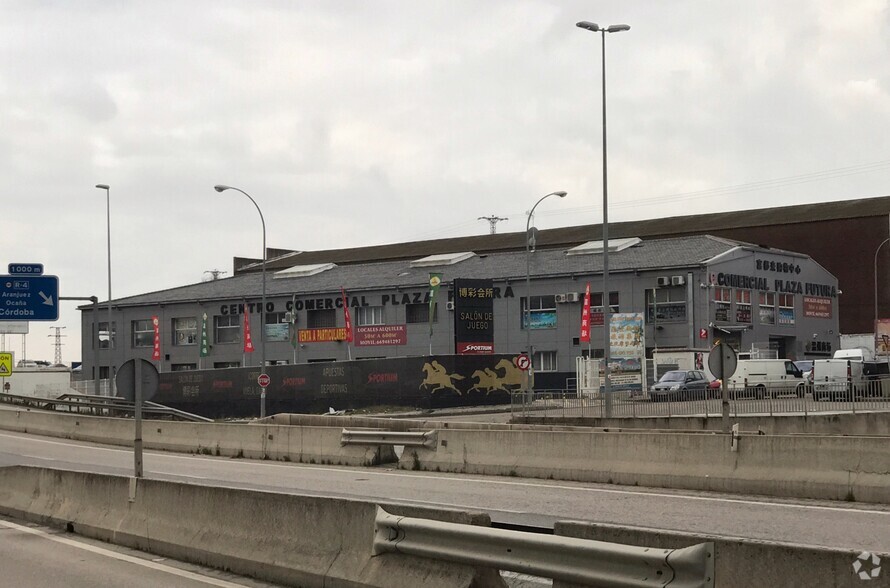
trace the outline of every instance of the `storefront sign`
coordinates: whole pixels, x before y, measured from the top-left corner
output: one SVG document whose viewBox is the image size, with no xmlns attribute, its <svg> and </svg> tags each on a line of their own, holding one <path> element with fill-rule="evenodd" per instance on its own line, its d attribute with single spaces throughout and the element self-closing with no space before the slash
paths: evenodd
<svg viewBox="0 0 890 588">
<path fill-rule="evenodd" d="M 626 389 L 641 389 L 645 374 L 644 368 L 645 360 L 644 320 L 642 313 L 617 313 L 610 316 L 610 382 L 613 386 L 617 386 Z"/>
<path fill-rule="evenodd" d="M 885 356 L 890 355 L 890 319 L 877 319 L 875 327 L 875 332 L 876 336 L 875 347 L 876 355 Z"/>
<path fill-rule="evenodd" d="M 829 298 L 818 298 L 803 296 L 803 311 L 805 317 L 823 318 L 828 319 L 832 318 L 832 300 Z"/>
<path fill-rule="evenodd" d="M 354 343 L 357 347 L 374 346 L 403 345 L 407 345 L 407 338 L 406 325 L 375 325 L 373 326 L 363 326 L 355 328 L 355 338 Z"/>
<path fill-rule="evenodd" d="M 339 341 L 345 341 L 347 336 L 346 328 L 321 328 L 317 329 L 300 329 L 298 332 L 298 341 L 301 343 L 313 343 Z"/>
<path fill-rule="evenodd" d="M 489 354 L 494 353 L 494 315 L 493 311 L 494 289 L 492 280 L 478 279 L 454 279 L 453 299 L 454 305 L 455 349 L 457 354 Z"/>
</svg>

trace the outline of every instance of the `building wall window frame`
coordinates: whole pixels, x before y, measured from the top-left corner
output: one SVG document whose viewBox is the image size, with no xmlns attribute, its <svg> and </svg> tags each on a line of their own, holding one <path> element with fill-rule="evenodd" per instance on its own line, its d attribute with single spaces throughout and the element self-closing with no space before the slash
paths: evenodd
<svg viewBox="0 0 890 588">
<path fill-rule="evenodd" d="M 603 296 L 602 292 L 591 292 L 591 312 L 602 313 L 603 311 Z M 609 299 L 610 313 L 614 314 L 619 312 L 620 305 L 619 303 L 620 297 L 618 291 L 613 291 L 609 293 Z"/>
<path fill-rule="evenodd" d="M 290 340 L 290 324 L 286 320 L 286 312 L 273 312 L 271 313 L 266 313 L 264 326 L 265 332 L 265 340 L 269 342 L 286 342 Z"/>
<path fill-rule="evenodd" d="M 544 350 L 542 351 L 535 351 L 533 359 L 534 369 L 537 372 L 554 372 L 558 371 L 557 352 L 553 351 Z"/>
<path fill-rule="evenodd" d="M 778 296 L 778 325 L 795 325 L 795 296 L 792 294 L 784 294 L 780 293 Z"/>
<path fill-rule="evenodd" d="M 541 296 L 531 296 L 528 315 L 528 320 L 531 324 L 530 327 L 532 330 L 543 329 L 553 329 L 557 328 L 557 322 L 556 299 L 555 295 L 543 295 Z M 520 326 L 523 331 L 527 328 L 526 321 L 526 310 L 527 298 L 523 296 L 520 300 L 521 305 Z"/>
<path fill-rule="evenodd" d="M 214 362 L 213 366 L 215 370 L 216 369 L 237 368 L 241 367 L 241 363 L 238 361 L 224 361 L 222 362 Z"/>
<path fill-rule="evenodd" d="M 418 303 L 416 304 L 409 304 L 405 305 L 406 313 L 406 324 L 429 323 L 429 303 Z M 438 323 L 438 311 L 440 304 L 437 303 L 433 315 L 433 323 Z"/>
<path fill-rule="evenodd" d="M 717 322 L 722 322 L 726 323 L 730 322 L 731 310 L 732 292 L 731 288 L 722 288 L 718 287 L 713 289 L 713 297 L 715 309 L 714 320 Z"/>
<path fill-rule="evenodd" d="M 355 320 L 356 326 L 361 326 L 384 325 L 384 306 L 364 306 L 354 308 Z"/>
<path fill-rule="evenodd" d="M 241 342 L 241 317 L 238 315 L 219 315 L 214 317 L 214 344 L 232 344 Z"/>
<path fill-rule="evenodd" d="M 772 292 L 760 292 L 758 310 L 760 324 L 770 325 L 774 325 L 776 321 L 776 295 Z"/>
<path fill-rule="evenodd" d="M 109 337 L 108 322 L 106 321 L 100 321 L 96 327 L 94 322 L 94 328 L 97 329 L 97 336 L 93 338 L 93 348 L 95 348 L 95 342 L 97 338 L 99 342 L 99 349 L 113 349 L 116 338 L 116 321 L 112 321 L 111 326 L 111 331 Z"/>
<path fill-rule="evenodd" d="M 660 288 L 652 290 L 647 290 L 647 322 L 651 323 L 674 322 L 686 322 L 687 312 L 686 289 L 681 287 L 673 287 L 671 288 Z"/>
<path fill-rule="evenodd" d="M 337 327 L 337 309 L 315 309 L 307 311 L 307 328 L 311 329 L 324 328 L 333 328 Z"/>
<path fill-rule="evenodd" d="M 173 346 L 194 346 L 198 344 L 197 318 L 192 317 L 185 317 L 172 319 Z"/>
<path fill-rule="evenodd" d="M 197 370 L 197 364 L 193 363 L 173 363 L 170 367 L 171 371 L 188 371 Z"/>
<path fill-rule="evenodd" d="M 154 347 L 154 327 L 151 319 L 140 319 L 131 322 L 132 334 L 132 348 L 138 348 Z"/>
<path fill-rule="evenodd" d="M 736 309 L 735 318 L 737 323 L 748 324 L 752 323 L 752 317 L 751 290 L 743 289 L 735 289 L 735 297 Z"/>
</svg>

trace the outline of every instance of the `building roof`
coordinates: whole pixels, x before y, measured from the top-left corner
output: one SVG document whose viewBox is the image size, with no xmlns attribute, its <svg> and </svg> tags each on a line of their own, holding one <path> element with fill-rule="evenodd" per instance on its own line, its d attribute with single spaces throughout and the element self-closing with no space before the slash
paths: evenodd
<svg viewBox="0 0 890 588">
<path fill-rule="evenodd" d="M 659 238 L 685 235 L 717 233 L 722 230 L 816 222 L 841 219 L 890 215 L 890 196 L 871 198 L 760 209 L 672 217 L 613 223 L 609 224 L 610 238 Z M 524 250 L 525 244 L 524 231 L 410 242 L 344 249 L 300 252 L 280 249 L 268 249 L 267 269 L 282 269 L 296 265 L 331 262 L 342 265 L 375 261 L 414 259 L 434 254 L 473 251 L 477 254 Z M 542 230 L 538 232 L 536 244 L 539 249 L 571 247 L 593 240 L 602 239 L 602 225 L 597 224 Z M 261 268 L 261 259 L 239 257 L 234 259 L 234 273 L 258 272 Z"/>
<path fill-rule="evenodd" d="M 430 271 L 443 271 L 443 282 L 449 283 L 455 278 L 472 278 L 516 281 L 526 275 L 526 254 L 524 250 L 489 253 L 479 251 L 471 258 L 443 267 L 411 267 L 410 260 L 379 261 L 339 265 L 321 273 L 294 278 L 274 278 L 275 270 L 267 270 L 266 297 L 277 296 L 328 294 L 339 291 L 341 287 L 351 292 L 407 287 L 422 287 L 427 285 Z M 662 239 L 643 239 L 638 245 L 609 255 L 610 272 L 617 273 L 623 272 L 697 267 L 713 257 L 740 246 L 761 248 L 707 234 Z M 262 273 L 249 272 L 230 277 L 114 300 L 116 306 L 138 306 L 171 303 L 221 300 L 256 299 L 262 293 Z M 554 249 L 537 249 L 529 257 L 529 275 L 533 278 L 564 276 L 588 277 L 602 273 L 602 254 L 566 255 L 566 248 Z M 303 264 L 301 255 L 291 258 L 291 265 Z M 82 310 L 89 310 L 92 306 L 82 306 Z"/>
</svg>

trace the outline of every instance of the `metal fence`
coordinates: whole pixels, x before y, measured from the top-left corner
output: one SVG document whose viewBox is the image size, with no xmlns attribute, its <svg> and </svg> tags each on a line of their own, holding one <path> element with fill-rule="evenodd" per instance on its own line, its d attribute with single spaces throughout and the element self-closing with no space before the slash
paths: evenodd
<svg viewBox="0 0 890 588">
<path fill-rule="evenodd" d="M 71 380 L 70 387 L 80 394 L 91 395 L 95 395 L 95 380 Z M 115 396 L 116 392 L 116 388 L 113 379 L 101 379 L 99 382 L 99 396 Z"/>
<path fill-rule="evenodd" d="M 648 392 L 621 390 L 613 390 L 607 400 L 602 393 L 580 393 L 575 390 L 555 390 L 537 391 L 531 399 L 523 393 L 513 394 L 511 402 L 511 412 L 517 416 L 527 416 L 623 418 L 687 416 L 720 416 L 722 412 L 722 390 L 716 388 L 704 390 L 677 390 L 656 398 Z M 861 383 L 840 382 L 790 387 L 778 383 L 752 386 L 729 391 L 730 415 L 827 414 L 890 411 L 890 377 Z"/>
</svg>

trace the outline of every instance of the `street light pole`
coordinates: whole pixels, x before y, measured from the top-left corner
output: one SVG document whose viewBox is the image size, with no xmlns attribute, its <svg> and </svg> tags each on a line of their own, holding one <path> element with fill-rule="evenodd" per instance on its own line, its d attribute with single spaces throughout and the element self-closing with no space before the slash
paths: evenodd
<svg viewBox="0 0 890 588">
<path fill-rule="evenodd" d="M 876 250 L 874 258 L 874 322 L 875 336 L 877 339 L 878 311 L 878 276 L 877 272 L 878 268 L 878 254 L 882 247 L 890 241 L 890 237 L 881 243 Z"/>
<path fill-rule="evenodd" d="M 534 368 L 533 363 L 534 356 L 531 348 L 530 335 L 531 326 L 530 323 L 530 239 L 530 223 L 535 210 L 540 203 L 547 198 L 554 195 L 562 198 L 566 196 L 567 192 L 563 191 L 557 191 L 548 194 L 542 197 L 537 201 L 528 214 L 525 237 L 526 253 L 526 293 L 525 316 L 524 326 L 526 331 L 526 352 L 529 354 L 530 362 L 526 377 L 526 397 L 528 402 L 532 401 Z"/>
<path fill-rule="evenodd" d="M 603 215 L 602 230 L 603 252 L 603 293 L 602 297 L 603 313 L 604 349 L 603 353 L 604 359 L 604 417 L 612 417 L 612 405 L 609 363 L 611 354 L 610 345 L 610 321 L 611 317 L 610 306 L 609 275 L 608 215 L 607 151 L 606 83 L 605 34 L 626 31 L 631 27 L 625 24 L 613 25 L 604 28 L 594 23 L 582 21 L 575 24 L 580 28 L 594 32 L 600 32 L 602 41 L 602 102 L 603 184 Z"/>
<path fill-rule="evenodd" d="M 110 186 L 105 184 L 97 184 L 95 188 L 105 190 L 106 194 L 107 226 L 107 263 L 108 285 L 107 318 L 108 340 L 108 361 L 109 365 L 108 376 L 109 384 L 108 389 L 109 397 L 111 394 L 111 389 L 113 378 L 113 362 L 112 315 L 112 289 L 111 266 L 111 244 L 110 221 Z M 96 318 L 97 340 L 98 342 L 98 315 Z M 99 378 L 98 365 L 96 366 L 97 372 L 96 377 Z"/>
<path fill-rule="evenodd" d="M 262 293 L 260 319 L 260 330 L 261 372 L 265 373 L 266 365 L 265 338 L 266 289 L 266 231 L 264 219 L 262 212 L 256 201 L 246 192 L 236 187 L 221 185 L 217 185 L 213 188 L 218 192 L 222 192 L 229 189 L 237 191 L 243 194 L 253 203 L 257 210 L 261 220 L 263 236 L 262 263 Z M 265 404 L 266 396 L 265 387 L 263 387 L 261 393 L 260 418 L 265 418 Z"/>
</svg>

